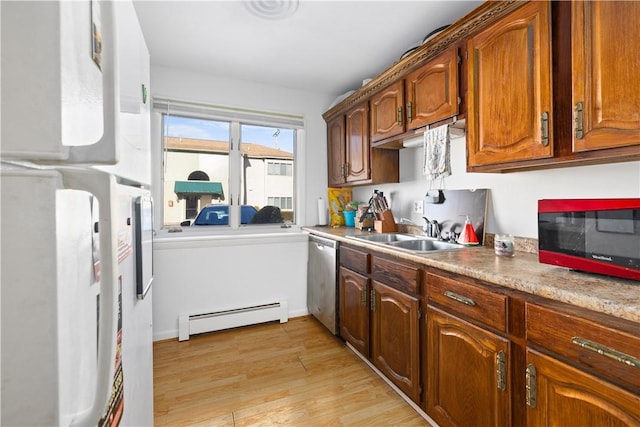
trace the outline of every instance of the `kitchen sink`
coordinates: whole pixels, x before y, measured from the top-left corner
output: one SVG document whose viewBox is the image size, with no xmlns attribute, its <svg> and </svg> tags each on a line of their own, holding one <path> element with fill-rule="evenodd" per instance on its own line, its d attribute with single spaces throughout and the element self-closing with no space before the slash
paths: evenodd
<svg viewBox="0 0 640 427">
<path fill-rule="evenodd" d="M 379 243 L 388 243 L 406 241 L 417 239 L 418 237 L 414 235 L 399 233 L 380 233 L 376 234 L 359 235 L 351 236 L 347 236 L 356 239 Z"/>
<path fill-rule="evenodd" d="M 456 243 L 431 239 L 429 238 L 416 235 L 400 233 L 380 233 L 378 234 L 373 234 L 346 236 L 353 239 L 361 240 L 380 245 L 394 248 L 405 251 L 420 253 L 453 250 L 463 248 L 464 246 Z"/>
<path fill-rule="evenodd" d="M 449 250 L 461 248 L 465 246 L 455 243 L 435 240 L 423 239 L 402 241 L 390 243 L 390 245 L 396 248 L 420 252 L 427 252 Z"/>
</svg>

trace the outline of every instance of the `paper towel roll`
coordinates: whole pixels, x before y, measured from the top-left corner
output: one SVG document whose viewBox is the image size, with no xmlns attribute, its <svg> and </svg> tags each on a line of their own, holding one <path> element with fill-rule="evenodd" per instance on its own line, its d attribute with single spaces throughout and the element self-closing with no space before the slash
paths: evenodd
<svg viewBox="0 0 640 427">
<path fill-rule="evenodd" d="M 323 225 L 321 226 L 327 225 L 327 206 L 325 201 L 323 198 L 319 198 L 318 201 L 318 225 Z"/>
</svg>

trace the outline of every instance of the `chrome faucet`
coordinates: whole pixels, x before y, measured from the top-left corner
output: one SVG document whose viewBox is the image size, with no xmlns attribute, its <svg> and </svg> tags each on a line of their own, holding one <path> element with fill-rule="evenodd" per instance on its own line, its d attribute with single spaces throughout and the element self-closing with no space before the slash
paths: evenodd
<svg viewBox="0 0 640 427">
<path fill-rule="evenodd" d="M 422 217 L 426 222 L 423 228 L 424 233 L 427 237 L 436 238 L 439 240 L 441 239 L 441 230 L 440 226 L 436 220 L 430 220 L 426 217 Z"/>
</svg>

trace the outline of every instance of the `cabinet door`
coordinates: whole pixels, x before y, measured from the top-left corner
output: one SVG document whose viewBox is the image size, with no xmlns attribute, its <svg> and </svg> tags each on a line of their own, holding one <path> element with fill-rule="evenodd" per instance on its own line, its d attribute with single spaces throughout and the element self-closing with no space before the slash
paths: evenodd
<svg viewBox="0 0 640 427">
<path fill-rule="evenodd" d="M 328 166 L 328 186 L 342 185 L 345 181 L 345 166 L 346 162 L 345 157 L 345 119 L 344 115 L 340 115 L 327 123 L 327 128 L 328 144 L 327 148 Z"/>
<path fill-rule="evenodd" d="M 367 357 L 369 356 L 369 306 L 368 308 L 369 297 L 368 293 L 369 289 L 368 278 L 343 267 L 340 267 L 340 329 L 341 337 L 351 344 L 358 352 Z"/>
<path fill-rule="evenodd" d="M 346 181 L 351 182 L 370 179 L 370 149 L 368 119 L 368 105 L 366 102 L 355 107 L 346 114 L 346 162 L 347 166 Z"/>
<path fill-rule="evenodd" d="M 372 97 L 370 101 L 371 133 L 371 142 L 375 142 L 390 137 L 403 133 L 406 126 L 404 126 L 405 116 L 403 108 L 404 94 L 404 81 L 400 80 Z"/>
<path fill-rule="evenodd" d="M 419 341 L 419 300 L 409 295 L 378 282 L 373 281 L 372 303 L 371 354 L 374 365 L 415 402 L 419 402 L 420 398 Z"/>
<path fill-rule="evenodd" d="M 532 350 L 527 350 L 528 375 L 527 422 L 528 426 L 628 426 L 640 426 L 640 397 L 589 374 Z"/>
<path fill-rule="evenodd" d="M 573 134 L 573 150 L 577 152 L 606 148 L 640 145 L 640 85 L 638 81 L 638 72 L 640 68 L 640 2 L 630 1 L 572 1 L 572 63 L 574 119 L 576 123 Z"/>
<path fill-rule="evenodd" d="M 427 311 L 428 343 L 427 361 L 428 379 L 427 413 L 441 426 L 510 426 L 510 408 L 511 392 L 509 388 L 509 344 L 508 340 L 436 309 L 429 307 Z"/>
<path fill-rule="evenodd" d="M 551 87 L 551 69 L 550 2 L 532 2 L 526 4 L 469 39 L 468 44 L 468 167 L 497 164 L 523 160 L 551 157 L 553 153 Z"/>
<path fill-rule="evenodd" d="M 407 130 L 415 129 L 444 119 L 458 114 L 458 56 L 456 48 L 452 48 L 430 61 L 425 65 L 410 74 L 405 78 Z"/>
</svg>

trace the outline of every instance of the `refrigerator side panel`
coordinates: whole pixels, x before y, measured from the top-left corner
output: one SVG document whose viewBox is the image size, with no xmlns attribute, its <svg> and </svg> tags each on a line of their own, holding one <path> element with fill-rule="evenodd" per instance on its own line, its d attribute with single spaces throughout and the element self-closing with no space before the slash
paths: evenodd
<svg viewBox="0 0 640 427">
<path fill-rule="evenodd" d="M 124 407 L 121 426 L 153 426 L 153 368 L 152 339 L 152 288 L 148 291 L 144 299 L 138 299 L 136 283 L 136 265 L 134 218 L 134 202 L 136 197 L 142 195 L 148 195 L 148 192 L 120 185 L 118 189 L 118 219 L 119 272 L 122 279 L 122 362 L 124 385 Z"/>
</svg>

